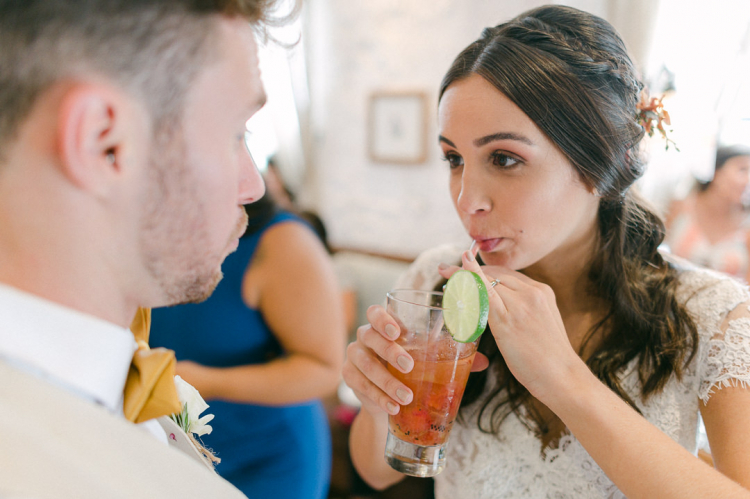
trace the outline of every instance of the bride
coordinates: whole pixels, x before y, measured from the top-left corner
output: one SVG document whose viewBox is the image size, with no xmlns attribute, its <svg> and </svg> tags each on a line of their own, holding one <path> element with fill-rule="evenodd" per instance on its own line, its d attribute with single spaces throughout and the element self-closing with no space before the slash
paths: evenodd
<svg viewBox="0 0 750 499">
<path fill-rule="evenodd" d="M 750 497 L 750 428 L 746 422 L 750 409 L 750 296 L 746 288 L 728 278 L 661 254 L 657 249 L 664 236 L 664 223 L 641 201 L 631 187 L 645 169 L 636 152 L 644 131 L 635 118 L 642 85 L 620 37 L 605 20 L 569 7 L 547 5 L 486 31 L 457 57 L 440 86 L 439 143 L 445 157 L 454 207 L 475 244 L 473 250 L 434 249 L 419 257 L 398 287 L 437 288 L 460 266 L 479 273 L 488 285 L 491 309 L 488 329 L 483 335 L 459 418 L 451 436 L 446 469 L 436 477 L 436 497 L 512 498 L 647 498 Z M 358 471 L 371 486 L 385 488 L 403 478 L 383 460 L 388 416 L 410 402 L 413 394 L 384 368 L 386 362 L 407 373 L 414 362 L 393 340 L 398 334 L 396 323 L 379 305 L 368 310 L 369 324 L 359 329 L 356 341 L 349 345 L 343 376 L 363 404 L 350 433 L 351 456 Z M 716 470 L 695 457 L 699 416 L 705 423 Z"/>
</svg>

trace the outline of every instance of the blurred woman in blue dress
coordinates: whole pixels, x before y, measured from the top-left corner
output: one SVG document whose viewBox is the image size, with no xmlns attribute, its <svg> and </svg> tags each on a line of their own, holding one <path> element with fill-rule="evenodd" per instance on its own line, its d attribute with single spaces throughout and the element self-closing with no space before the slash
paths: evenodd
<svg viewBox="0 0 750 499">
<path fill-rule="evenodd" d="M 227 258 L 222 267 L 224 278 L 206 302 L 153 310 L 151 345 L 174 349 L 178 360 L 177 374 L 197 388 L 211 406 L 213 433 L 202 437 L 203 443 L 221 459 L 216 471 L 250 497 L 321 499 L 327 497 L 331 465 L 331 443 L 327 417 L 319 399 L 335 391 L 343 358 L 346 334 L 338 285 L 330 258 L 319 239 L 310 226 L 295 215 L 277 208 L 268 194 L 261 201 L 245 207 L 251 221 L 235 252 Z"/>
</svg>

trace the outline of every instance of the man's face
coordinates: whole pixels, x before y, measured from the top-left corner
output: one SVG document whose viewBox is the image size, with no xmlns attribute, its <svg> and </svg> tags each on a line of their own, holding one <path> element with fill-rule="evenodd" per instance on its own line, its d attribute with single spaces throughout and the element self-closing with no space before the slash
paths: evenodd
<svg viewBox="0 0 750 499">
<path fill-rule="evenodd" d="M 242 205 L 259 199 L 264 193 L 263 182 L 245 146 L 244 139 L 245 123 L 265 102 L 258 64 L 256 44 L 250 25 L 239 20 L 222 19 L 216 53 L 209 55 L 209 61 L 193 82 L 186 96 L 181 127 L 164 137 L 157 133 L 150 153 L 149 180 L 142 206 L 140 238 L 141 256 L 147 271 L 159 288 L 162 305 L 204 300 L 212 293 L 221 278 L 221 264 L 228 254 L 234 251 L 247 223 Z"/>
</svg>

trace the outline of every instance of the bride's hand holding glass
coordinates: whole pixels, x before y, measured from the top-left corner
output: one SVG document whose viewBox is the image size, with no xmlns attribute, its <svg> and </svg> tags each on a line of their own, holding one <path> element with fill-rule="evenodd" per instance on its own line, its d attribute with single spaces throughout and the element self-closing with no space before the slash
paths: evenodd
<svg viewBox="0 0 750 499">
<path fill-rule="evenodd" d="M 403 347 L 396 343 L 400 330 L 395 320 L 387 314 L 385 308 L 379 305 L 373 305 L 366 310 L 369 323 L 358 328 L 356 338 L 347 348 L 345 363 L 342 372 L 344 381 L 353 391 L 362 404 L 362 408 L 375 417 L 384 417 L 383 413 L 394 414 L 398 413 L 400 404 L 407 404 L 411 401 L 412 393 L 407 387 L 388 372 L 385 362 L 389 363 L 401 372 L 408 373 L 413 368 L 413 360 Z"/>
<path fill-rule="evenodd" d="M 409 388 L 387 371 L 386 363 L 390 364 L 398 370 L 404 373 L 410 372 L 414 365 L 414 361 L 404 348 L 395 342 L 400 333 L 398 324 L 381 305 L 372 305 L 367 311 L 368 324 L 362 326 L 358 329 L 356 340 L 349 344 L 342 373 L 344 381 L 353 391 L 362 404 L 363 409 L 375 417 L 385 417 L 384 413 L 397 415 L 401 406 L 411 402 L 413 394 Z M 471 371 L 480 371 L 486 369 L 488 365 L 487 357 L 477 352 Z"/>
</svg>

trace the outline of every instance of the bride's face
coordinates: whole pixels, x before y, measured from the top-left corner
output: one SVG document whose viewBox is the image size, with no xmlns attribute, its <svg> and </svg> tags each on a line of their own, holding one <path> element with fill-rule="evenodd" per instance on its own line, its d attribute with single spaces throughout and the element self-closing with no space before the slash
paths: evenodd
<svg viewBox="0 0 750 499">
<path fill-rule="evenodd" d="M 515 104 L 482 77 L 473 75 L 448 86 L 439 105 L 439 139 L 441 148 L 450 168 L 450 190 L 454 205 L 469 235 L 479 243 L 481 257 L 487 264 L 502 265 L 516 270 L 527 268 L 553 255 L 560 257 L 580 253 L 581 244 L 589 244 L 596 231 L 596 221 L 599 198 L 588 188 L 563 154 Z M 549 262 L 560 262 L 558 257 Z"/>
</svg>

